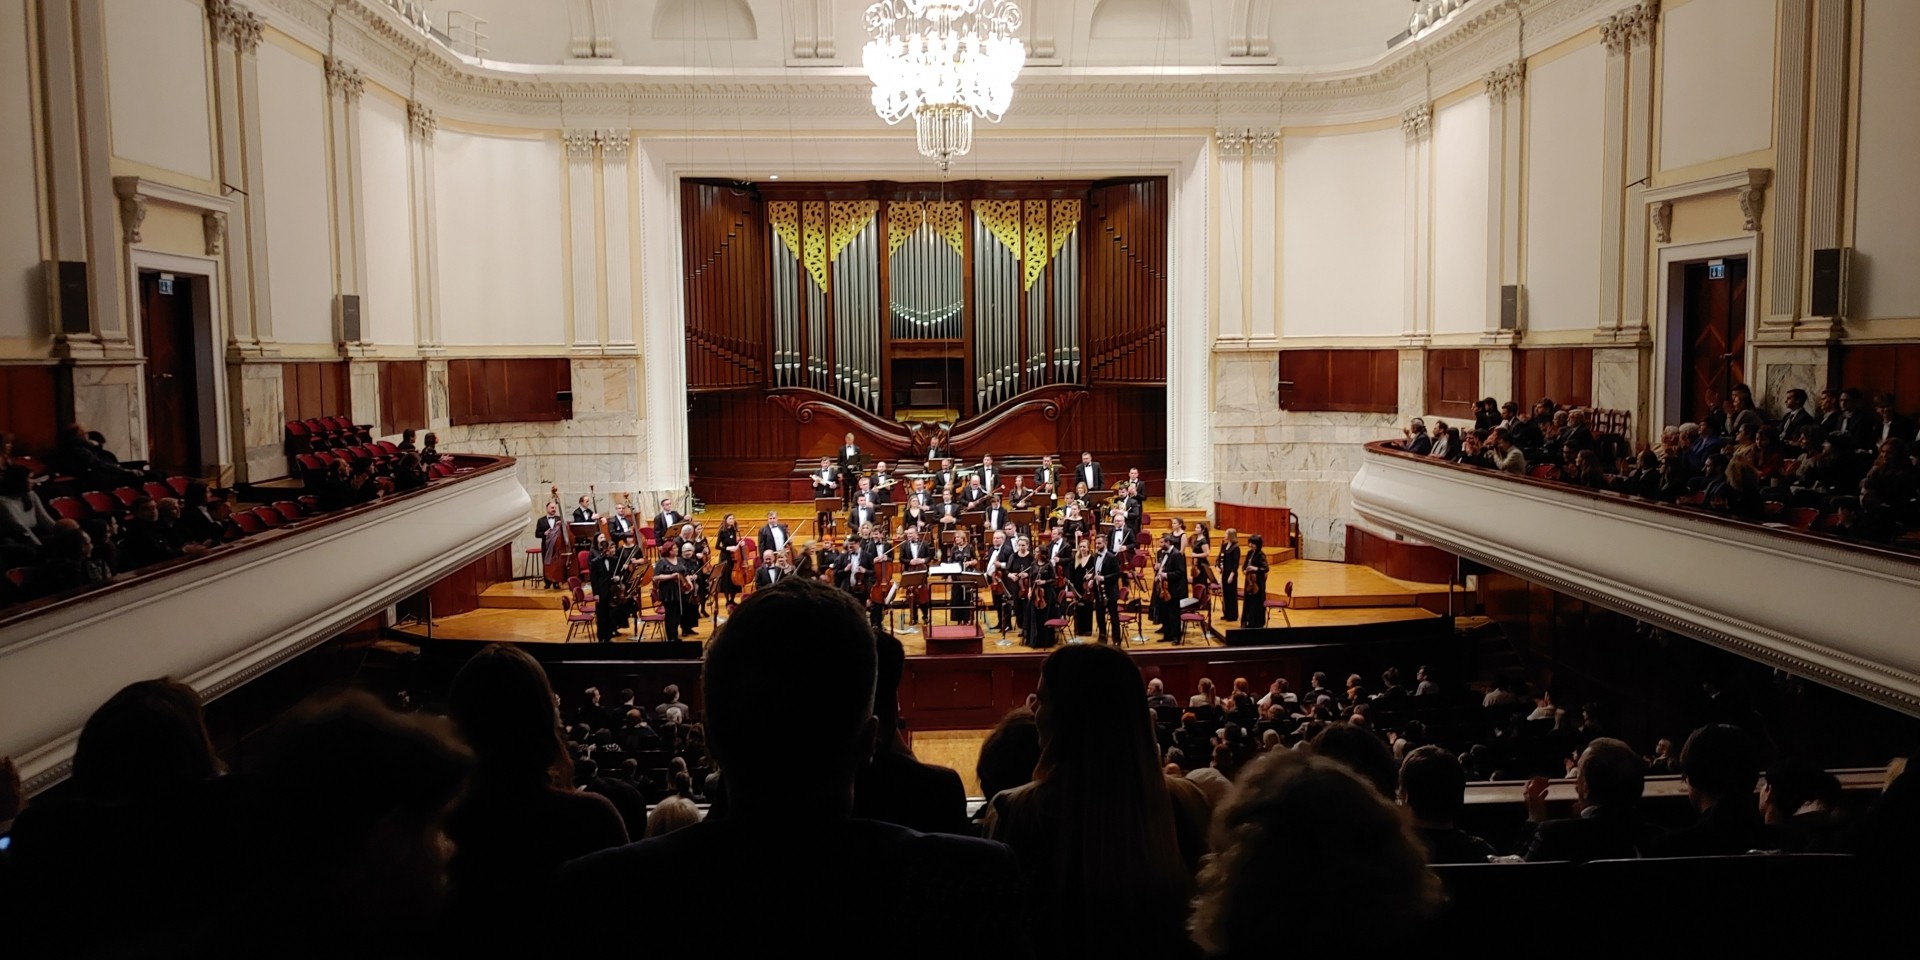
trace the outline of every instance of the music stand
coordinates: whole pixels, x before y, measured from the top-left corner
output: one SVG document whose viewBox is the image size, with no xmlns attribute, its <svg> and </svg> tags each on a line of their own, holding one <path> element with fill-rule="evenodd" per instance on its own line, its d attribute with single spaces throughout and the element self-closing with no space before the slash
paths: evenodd
<svg viewBox="0 0 1920 960">
<path fill-rule="evenodd" d="M 1007 511 L 1007 520 L 1014 524 L 1017 532 L 1028 531 L 1034 522 L 1037 512 L 1031 508 L 1027 509 L 1011 510 Z"/>
<path fill-rule="evenodd" d="M 959 524 L 978 530 L 984 523 L 986 513 L 982 510 L 964 512 L 960 515 Z"/>
<path fill-rule="evenodd" d="M 597 521 L 573 522 L 569 521 L 568 526 L 568 531 L 576 550 L 585 549 L 591 552 L 598 551 L 597 540 L 600 533 L 600 527 Z"/>
<path fill-rule="evenodd" d="M 814 497 L 814 508 L 816 512 L 816 536 L 828 536 L 834 533 L 836 529 L 836 520 L 835 515 L 841 504 L 840 497 Z M 825 524 L 822 528 L 821 519 L 824 515 Z"/>
<path fill-rule="evenodd" d="M 1090 490 L 1088 494 L 1087 503 L 1090 508 L 1097 508 L 1103 506 L 1115 496 L 1112 490 Z"/>
<path fill-rule="evenodd" d="M 930 573 L 924 569 L 909 571 L 903 569 L 886 606 L 897 628 L 897 613 L 901 606 L 912 607 L 914 603 L 914 594 L 920 588 L 928 586 Z M 895 629 L 896 633 L 917 633 L 911 626 L 904 630 Z M 929 610 L 928 627 L 932 626 L 931 619 L 932 615 Z M 900 598 L 900 603 L 891 602 L 894 597 Z"/>
</svg>

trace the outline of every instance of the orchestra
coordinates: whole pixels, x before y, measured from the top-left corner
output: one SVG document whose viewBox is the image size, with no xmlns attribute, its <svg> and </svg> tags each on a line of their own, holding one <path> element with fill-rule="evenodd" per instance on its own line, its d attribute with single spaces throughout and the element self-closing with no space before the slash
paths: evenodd
<svg viewBox="0 0 1920 960">
<path fill-rule="evenodd" d="M 803 545 L 775 509 L 755 531 L 744 531 L 733 514 L 726 514 L 711 537 L 668 498 L 660 499 L 652 543 L 642 543 L 633 509 L 619 494 L 610 513 L 602 513 L 591 489 L 564 516 L 558 485 L 533 530 L 543 567 L 538 578 L 554 589 L 577 577 L 591 582 L 592 597 L 580 601 L 592 612 L 597 638 L 612 641 L 643 605 L 643 592 L 662 613 L 668 640 L 697 635 L 703 613 L 722 623 L 745 595 L 791 576 L 827 579 L 862 602 L 877 627 L 888 613 L 905 613 L 908 627 L 932 626 L 938 609 L 944 621 L 998 631 L 1003 647 L 1017 626 L 1021 644 L 1039 649 L 1055 642 L 1048 621 L 1068 623 L 1074 638 L 1124 644 L 1120 616 L 1156 623 L 1161 640 L 1181 645 L 1183 609 L 1220 598 L 1220 615 L 1229 625 L 1264 627 L 1268 562 L 1261 538 L 1224 529 L 1217 557 L 1210 525 L 1198 521 L 1190 534 L 1177 516 L 1147 557 L 1140 535 L 1144 508 L 1138 467 L 1106 489 L 1101 465 L 1085 452 L 1072 472 L 1055 467 L 1051 456 L 1041 456 L 1038 469 L 1004 471 L 989 454 L 970 469 L 947 457 L 895 471 L 876 458 L 871 475 L 860 472 L 861 451 L 850 435 L 837 456 L 823 456 L 807 479 L 817 500 L 848 495 L 845 535 L 828 535 L 840 518 L 824 512 L 817 539 Z M 895 583 L 901 575 L 913 575 L 907 590 Z"/>
</svg>

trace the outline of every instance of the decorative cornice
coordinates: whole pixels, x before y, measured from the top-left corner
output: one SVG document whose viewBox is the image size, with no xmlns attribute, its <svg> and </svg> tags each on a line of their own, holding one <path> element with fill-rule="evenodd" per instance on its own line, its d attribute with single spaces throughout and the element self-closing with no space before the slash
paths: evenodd
<svg viewBox="0 0 1920 960">
<path fill-rule="evenodd" d="M 358 69 L 338 58 L 329 56 L 324 59 L 323 63 L 325 75 L 330 95 L 341 96 L 350 104 L 357 103 L 364 91 L 364 77 Z"/>
<path fill-rule="evenodd" d="M 1645 202 L 1655 207 L 1656 226 L 1658 226 L 1658 207 L 1682 199 L 1731 192 L 1736 193 L 1744 219 L 1744 229 L 1750 233 L 1758 230 L 1764 206 L 1764 192 L 1771 180 L 1771 170 L 1764 168 L 1750 168 L 1723 175 L 1677 183 L 1647 190 L 1643 195 Z"/>
<path fill-rule="evenodd" d="M 432 144 L 437 128 L 437 118 L 433 109 L 418 101 L 409 100 L 407 106 L 410 136 L 428 144 Z"/>
<path fill-rule="evenodd" d="M 1498 107 L 1505 104 L 1510 97 L 1518 99 L 1524 96 L 1526 65 L 1525 60 L 1516 60 L 1497 68 L 1485 76 L 1484 81 L 1490 106 Z"/>
<path fill-rule="evenodd" d="M 1407 110 L 1401 115 L 1401 126 L 1407 143 L 1418 143 L 1426 140 L 1431 136 L 1433 112 L 1431 104 L 1423 103 Z"/>
</svg>

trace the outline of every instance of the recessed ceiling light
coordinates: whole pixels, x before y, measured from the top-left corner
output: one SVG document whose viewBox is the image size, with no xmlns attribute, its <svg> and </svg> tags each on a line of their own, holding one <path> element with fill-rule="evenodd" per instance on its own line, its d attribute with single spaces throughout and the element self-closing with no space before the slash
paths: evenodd
<svg viewBox="0 0 1920 960">
<path fill-rule="evenodd" d="M 779 180 L 780 176 L 777 174 L 771 174 L 769 177 L 770 180 Z"/>
</svg>

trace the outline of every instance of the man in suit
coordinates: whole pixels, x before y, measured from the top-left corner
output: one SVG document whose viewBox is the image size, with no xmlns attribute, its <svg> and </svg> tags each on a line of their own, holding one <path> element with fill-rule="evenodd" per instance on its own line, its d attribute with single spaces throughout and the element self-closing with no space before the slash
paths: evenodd
<svg viewBox="0 0 1920 960">
<path fill-rule="evenodd" d="M 848 528 L 850 532 L 860 532 L 870 524 L 878 527 L 884 522 L 884 518 L 872 504 L 870 496 L 863 492 L 857 497 L 856 506 L 850 514 Z"/>
<path fill-rule="evenodd" d="M 960 504 L 955 502 L 952 491 L 943 491 L 941 495 L 941 502 L 936 506 L 932 521 L 943 529 L 948 529 L 958 524 L 959 518 L 963 510 Z"/>
<path fill-rule="evenodd" d="M 839 487 L 841 480 L 838 468 L 834 466 L 830 458 L 824 456 L 819 459 L 818 469 L 810 476 L 815 498 L 834 496 Z"/>
<path fill-rule="evenodd" d="M 1130 485 L 1137 491 L 1136 496 L 1140 496 L 1144 497 L 1146 489 L 1146 484 L 1138 467 L 1130 467 L 1128 471 L 1128 476 L 1125 482 Z"/>
<path fill-rule="evenodd" d="M 1058 468 L 1054 466 L 1051 455 L 1043 455 L 1040 466 L 1036 469 L 1034 477 L 1034 490 L 1039 493 L 1054 495 L 1059 492 L 1060 477 Z"/>
<path fill-rule="evenodd" d="M 571 514 L 572 522 L 581 523 L 591 522 L 598 519 L 598 514 L 591 508 L 589 498 L 583 495 L 578 499 L 576 508 Z"/>
<path fill-rule="evenodd" d="M 1890 393 L 1882 393 L 1875 398 L 1875 412 L 1881 425 L 1879 432 L 1874 435 L 1872 446 L 1876 447 L 1890 439 L 1896 439 L 1909 444 L 1915 437 L 1915 427 L 1913 421 L 1897 412 L 1894 395 Z"/>
<path fill-rule="evenodd" d="M 853 493 L 850 478 L 861 474 L 860 464 L 861 452 L 855 441 L 854 435 L 850 432 L 845 434 L 838 456 L 838 464 L 841 481 L 840 488 L 844 504 L 850 508 L 853 503 Z"/>
<path fill-rule="evenodd" d="M 1423 419 L 1417 417 L 1412 419 L 1408 427 L 1403 430 L 1404 437 L 1400 446 L 1404 451 L 1417 455 L 1426 455 L 1430 453 L 1433 441 L 1427 432 L 1427 428 Z"/>
<path fill-rule="evenodd" d="M 984 489 L 990 492 L 997 489 L 1002 478 L 1001 473 L 995 465 L 992 455 L 983 455 L 980 468 L 975 472 L 975 478 Z"/>
<path fill-rule="evenodd" d="M 1839 395 L 1839 408 L 1828 435 L 1830 439 L 1837 435 L 1845 438 L 1847 446 L 1853 450 L 1870 450 L 1876 445 L 1880 430 L 1878 419 L 1867 409 L 1863 394 L 1857 388 L 1848 388 Z"/>
<path fill-rule="evenodd" d="M 1104 479 L 1100 464 L 1093 460 L 1091 452 L 1083 452 L 1080 464 L 1076 470 L 1074 477 L 1076 482 L 1085 482 L 1089 491 L 1102 489 Z"/>
<path fill-rule="evenodd" d="M 1143 489 L 1136 485 L 1125 488 L 1120 504 L 1125 510 L 1127 527 L 1131 533 L 1137 534 L 1141 526 L 1141 518 L 1143 514 Z"/>
<path fill-rule="evenodd" d="M 555 556 L 564 549 L 561 541 L 564 533 L 563 522 L 560 513 L 561 507 L 557 500 L 550 500 L 545 507 L 545 515 L 537 520 L 534 533 L 543 548 L 542 559 L 543 571 L 547 564 L 555 563 Z M 557 585 L 549 581 L 544 583 L 549 590 Z"/>
<path fill-rule="evenodd" d="M 976 474 L 969 478 L 961 497 L 963 512 L 970 512 L 984 509 L 984 504 L 988 497 L 988 489 L 983 486 L 980 475 Z"/>
<path fill-rule="evenodd" d="M 757 591 L 772 586 L 789 574 L 779 566 L 779 555 L 771 550 L 763 550 L 761 558 L 761 563 L 756 572 L 754 584 Z"/>
<path fill-rule="evenodd" d="M 1779 424 L 1779 435 L 1785 441 L 1797 443 L 1802 435 L 1809 429 L 1817 424 L 1816 418 L 1806 409 L 1807 395 L 1805 390 L 1795 388 L 1787 391 L 1784 402 L 1786 410 Z"/>
<path fill-rule="evenodd" d="M 693 572 L 683 565 L 679 555 L 672 547 L 674 542 L 668 542 L 663 548 L 653 567 L 654 594 L 665 610 L 662 623 L 664 639 L 668 642 L 677 642 L 688 617 L 688 608 L 694 604 L 687 584 Z"/>
<path fill-rule="evenodd" d="M 863 476 L 857 478 L 854 496 L 854 502 L 857 507 L 863 500 L 870 506 L 877 505 L 879 501 L 873 492 L 869 478 Z"/>
<path fill-rule="evenodd" d="M 617 637 L 627 618 L 627 609 L 625 603 L 616 603 L 614 596 L 618 589 L 621 572 L 617 545 L 613 540 L 602 538 L 597 555 L 593 557 L 590 567 L 590 575 L 595 605 L 596 630 L 598 641 L 607 642 Z"/>
<path fill-rule="evenodd" d="M 1164 682 L 1158 677 L 1148 680 L 1146 689 L 1148 705 L 1156 710 L 1162 708 L 1172 708 L 1179 709 L 1181 705 L 1175 696 L 1165 693 Z"/>
<path fill-rule="evenodd" d="M 1626 742 L 1611 738 L 1597 738 L 1582 751 L 1576 766 L 1575 787 L 1579 809 L 1577 817 L 1548 820 L 1545 777 L 1532 779 L 1523 790 L 1529 817 L 1535 824 L 1534 835 L 1525 848 L 1525 859 L 1532 862 L 1555 861 L 1583 862 L 1641 857 L 1657 832 L 1640 818 L 1636 809 L 1644 789 L 1646 763 Z"/>
<path fill-rule="evenodd" d="M 1442 747 L 1427 744 L 1410 751 L 1401 765 L 1397 791 L 1399 803 L 1407 813 L 1415 834 L 1426 848 L 1428 864 L 1487 863 L 1496 851 L 1485 840 L 1459 829 L 1455 823 L 1464 806 L 1466 777 L 1456 757 Z"/>
<path fill-rule="evenodd" d="M 1096 633 L 1101 642 L 1124 643 L 1119 620 L 1119 595 L 1120 567 L 1117 554 L 1108 548 L 1108 538 L 1095 538 L 1094 550 L 1083 573 L 1083 582 L 1075 585 L 1093 604 Z"/>
<path fill-rule="evenodd" d="M 612 538 L 616 545 L 632 543 L 635 537 L 635 528 L 629 507 L 625 503 L 617 504 L 615 514 L 608 519 L 608 533 Z"/>
<path fill-rule="evenodd" d="M 660 501 L 660 511 L 654 519 L 655 539 L 656 543 L 665 543 L 671 531 L 676 531 L 684 520 L 684 516 L 673 509 L 671 498 L 665 498 Z"/>
<path fill-rule="evenodd" d="M 983 529 L 990 531 L 997 531 L 1008 522 L 1007 512 L 998 495 L 993 495 L 985 511 L 985 517 L 983 523 Z"/>
<path fill-rule="evenodd" d="M 959 473 L 955 470 L 951 459 L 942 459 L 940 470 L 935 473 L 933 488 L 936 493 L 957 493 L 960 488 Z"/>
<path fill-rule="evenodd" d="M 905 651 L 898 639 L 882 631 L 877 636 L 877 676 L 874 711 L 880 730 L 871 763 L 859 773 L 854 789 L 853 816 L 899 825 L 929 833 L 971 835 L 966 814 L 966 796 L 960 777 L 954 770 L 917 761 L 900 731 L 897 691 L 904 671 Z"/>
<path fill-rule="evenodd" d="M 996 528 L 991 535 L 989 546 L 983 556 L 983 569 L 991 584 L 1014 554 L 1014 535 Z M 1013 625 L 1012 621 L 1011 602 L 1004 592 L 990 594 L 996 616 L 995 629 L 1004 636 Z"/>
<path fill-rule="evenodd" d="M 893 487 L 895 482 L 888 469 L 886 462 L 880 461 L 876 463 L 871 480 L 870 488 L 873 503 L 877 506 L 892 503 Z"/>
<path fill-rule="evenodd" d="M 1754 795 L 1760 768 L 1753 745 L 1741 728 L 1728 724 L 1709 724 L 1694 731 L 1681 749 L 1680 766 L 1689 802 L 1699 814 L 1693 823 L 1655 840 L 1648 855 L 1663 857 L 1733 855 L 1744 854 L 1764 842 L 1764 829 Z"/>
<path fill-rule="evenodd" d="M 982 890 L 1002 891 L 1024 903 L 1019 867 L 1005 845 L 973 838 L 925 834 L 884 821 L 853 817 L 862 769 L 875 763 L 887 774 L 892 762 L 874 760 L 875 742 L 886 743 L 874 700 L 878 674 L 874 639 L 856 602 L 820 584 L 795 578 L 746 600 L 707 650 L 703 669 L 708 747 L 724 770 L 728 813 L 651 839 L 573 861 L 554 880 L 556 899 L 598 916 L 631 916 L 648 931 L 650 950 L 679 955 L 748 955 L 799 942 L 832 943 L 836 952 L 859 957 L 899 951 L 900 943 L 924 943 L 928 931 L 941 931 L 933 950 L 941 956 L 1029 956 L 1020 911 L 980 911 L 974 901 Z M 809 750 L 765 734 L 765 706 L 791 698 L 793 690 L 807 690 Z M 685 889 L 726 891 L 711 897 L 658 897 L 658 878 L 665 876 Z M 939 816 L 952 817 L 952 782 L 941 778 Z M 886 803 L 917 819 L 934 805 Z M 744 903 L 756 904 L 756 923 L 738 922 Z M 900 798 L 899 791 L 869 791 L 867 802 Z"/>
<path fill-rule="evenodd" d="M 1109 552 L 1117 558 L 1123 558 L 1129 553 L 1136 540 L 1135 519 L 1128 514 L 1126 507 L 1120 504 L 1114 504 L 1110 510 L 1111 530 L 1100 540 L 1109 545 Z"/>
<path fill-rule="evenodd" d="M 1592 433 L 1588 426 L 1586 410 L 1580 408 L 1576 408 L 1569 413 L 1567 430 L 1561 435 L 1561 463 L 1572 465 L 1580 452 L 1595 449 L 1595 441 Z"/>
<path fill-rule="evenodd" d="M 758 535 L 758 546 L 762 552 L 773 551 L 779 554 L 784 554 L 791 539 L 791 534 L 787 527 L 779 521 L 776 512 L 769 510 L 765 522 Z"/>
<path fill-rule="evenodd" d="M 1457 442 L 1454 438 L 1450 427 L 1442 421 L 1437 421 L 1434 428 L 1433 439 L 1428 455 L 1435 458 L 1447 460 L 1454 459 L 1460 451 Z"/>
<path fill-rule="evenodd" d="M 906 532 L 906 538 L 897 551 L 897 557 L 903 573 L 926 572 L 936 560 L 936 552 L 931 546 L 922 540 L 918 530 L 910 529 Z M 925 605 L 916 605 L 911 608 L 910 624 L 918 625 L 923 612 L 930 626 L 932 622 L 931 605 L 930 601 Z"/>
</svg>

